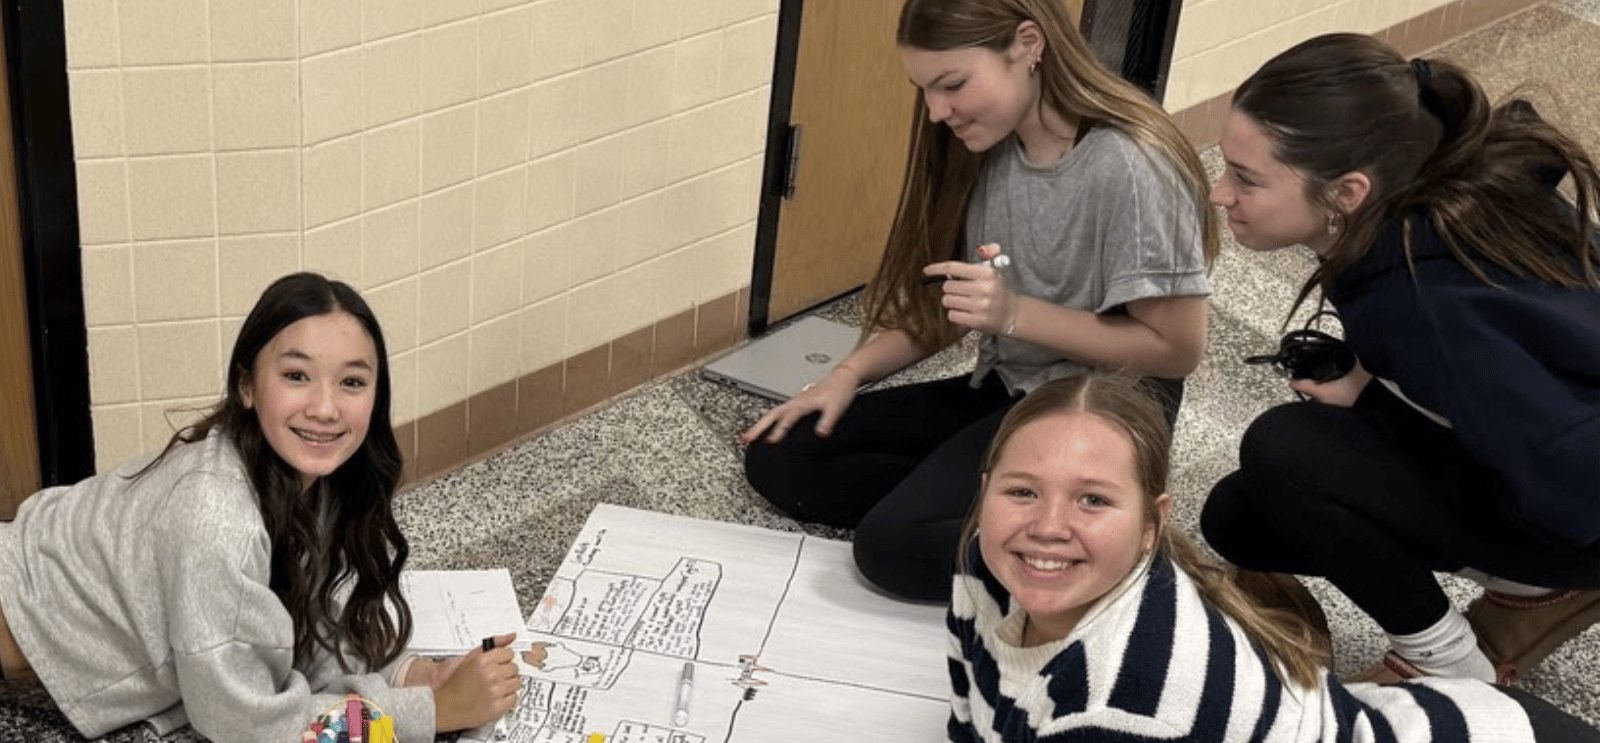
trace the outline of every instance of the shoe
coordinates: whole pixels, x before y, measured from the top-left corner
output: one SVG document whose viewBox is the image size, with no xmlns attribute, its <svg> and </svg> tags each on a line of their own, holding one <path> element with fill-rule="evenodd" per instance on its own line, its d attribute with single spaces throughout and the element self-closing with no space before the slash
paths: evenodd
<svg viewBox="0 0 1600 743">
<path fill-rule="evenodd" d="M 1494 665 L 1499 684 L 1511 684 L 1531 671 L 1560 645 L 1600 621 L 1600 590 L 1576 590 L 1556 591 L 1542 597 L 1521 597 L 1487 590 L 1467 607 L 1466 616 L 1479 639 L 1479 645 Z"/>
<path fill-rule="evenodd" d="M 1331 634 L 1326 614 L 1317 601 L 1297 578 L 1287 574 L 1237 569 L 1234 574 L 1234 583 L 1261 608 L 1284 611 L 1300 618 L 1311 632 L 1314 649 L 1319 653 L 1323 664 L 1332 666 L 1332 645 Z"/>
<path fill-rule="evenodd" d="M 1350 683 L 1373 683 L 1383 685 L 1390 685 L 1430 675 L 1391 649 L 1384 654 L 1376 664 L 1344 680 Z"/>
</svg>

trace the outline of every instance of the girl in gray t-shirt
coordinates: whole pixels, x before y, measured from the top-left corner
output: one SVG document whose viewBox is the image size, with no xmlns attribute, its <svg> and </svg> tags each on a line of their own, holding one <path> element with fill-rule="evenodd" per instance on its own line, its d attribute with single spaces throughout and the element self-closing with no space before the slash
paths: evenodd
<svg viewBox="0 0 1600 743">
<path fill-rule="evenodd" d="M 1207 262 L 1218 249 L 1218 225 L 1206 202 L 1206 175 L 1198 157 L 1170 119 L 1147 95 L 1103 68 L 1088 50 L 1060 0 L 906 0 L 896 35 L 907 76 L 921 90 L 906 182 L 883 260 L 865 294 L 866 326 L 863 342 L 816 385 L 766 413 L 744 433 L 747 478 L 758 493 L 797 519 L 854 528 L 857 565 L 867 578 L 890 593 L 925 601 L 948 599 L 958 531 L 976 492 L 981 452 L 1010 404 L 1045 381 L 1091 369 L 1123 369 L 1156 381 L 1174 417 L 1183 378 L 1199 364 L 1206 333 Z M 934 354 L 971 330 L 981 334 L 979 361 L 973 375 L 857 394 L 858 389 Z M 998 271 L 988 261 L 1006 255 L 1008 265 Z"/>
</svg>

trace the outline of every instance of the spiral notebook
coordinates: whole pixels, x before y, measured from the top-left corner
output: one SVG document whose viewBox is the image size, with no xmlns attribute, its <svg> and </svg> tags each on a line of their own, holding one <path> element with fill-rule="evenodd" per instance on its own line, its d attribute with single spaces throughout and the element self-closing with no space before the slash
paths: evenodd
<svg viewBox="0 0 1600 743">
<path fill-rule="evenodd" d="M 800 392 L 806 385 L 817 381 L 853 350 L 859 337 L 859 328 L 812 315 L 806 317 L 757 339 L 703 367 L 701 373 L 705 378 L 732 385 L 751 393 L 777 401 L 787 400 Z"/>
</svg>

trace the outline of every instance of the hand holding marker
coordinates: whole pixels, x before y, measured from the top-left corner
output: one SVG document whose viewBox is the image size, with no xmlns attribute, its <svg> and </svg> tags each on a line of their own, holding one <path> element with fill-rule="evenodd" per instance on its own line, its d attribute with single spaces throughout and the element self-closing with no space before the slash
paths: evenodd
<svg viewBox="0 0 1600 743">
<path fill-rule="evenodd" d="M 978 246 L 979 262 L 945 261 L 924 267 L 924 284 L 942 283 L 944 295 L 942 302 L 952 323 L 992 334 L 1010 336 L 1014 333 L 1017 322 L 1018 297 L 1007 285 L 1005 274 L 1011 261 L 996 242 Z"/>
<path fill-rule="evenodd" d="M 979 261 L 976 265 L 991 267 L 998 272 L 1010 266 L 1009 256 L 999 253 L 1000 247 L 997 243 L 988 243 L 980 247 L 980 255 L 987 249 L 993 249 L 995 253 L 992 258 Z M 922 282 L 925 286 L 952 280 L 958 280 L 957 276 L 942 274 L 931 274 L 925 276 Z"/>
</svg>

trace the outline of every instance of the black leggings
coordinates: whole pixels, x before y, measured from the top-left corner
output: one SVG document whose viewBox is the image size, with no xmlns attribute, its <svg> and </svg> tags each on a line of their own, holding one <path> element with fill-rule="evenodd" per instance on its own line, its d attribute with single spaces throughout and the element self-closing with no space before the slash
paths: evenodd
<svg viewBox="0 0 1600 743">
<path fill-rule="evenodd" d="M 1434 625 L 1451 606 L 1432 571 L 1451 572 L 1470 567 L 1498 577 L 1548 588 L 1600 588 L 1600 543 L 1585 546 L 1566 543 L 1527 523 L 1513 508 L 1511 492 L 1495 472 L 1475 461 L 1449 429 L 1434 423 L 1374 382 L 1354 409 L 1309 402 L 1291 403 L 1268 410 L 1250 425 L 1240 443 L 1240 468 L 1217 482 L 1207 499 L 1200 519 L 1203 536 L 1227 560 L 1248 569 L 1325 577 L 1391 635 L 1413 634 Z"/>
<path fill-rule="evenodd" d="M 1495 687 L 1520 704 L 1528 715 L 1536 743 L 1600 743 L 1600 731 L 1583 720 L 1558 708 L 1541 698 L 1519 688 L 1507 686 Z"/>
<path fill-rule="evenodd" d="M 754 489 L 777 508 L 799 520 L 855 529 L 853 548 L 857 568 L 865 578 L 888 593 L 913 600 L 948 601 L 960 532 L 978 493 L 983 457 L 998 425 L 1015 400 L 995 374 L 990 374 L 976 390 L 965 376 L 862 393 L 841 418 L 830 437 L 815 436 L 816 415 L 800 419 L 780 443 L 752 442 L 745 452 L 745 474 Z M 1182 380 L 1148 380 L 1166 405 L 1170 424 L 1182 395 Z"/>
</svg>

